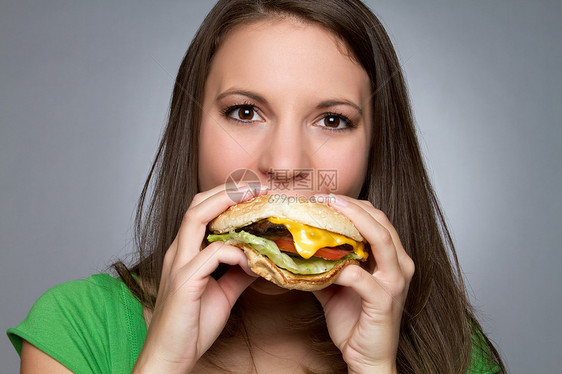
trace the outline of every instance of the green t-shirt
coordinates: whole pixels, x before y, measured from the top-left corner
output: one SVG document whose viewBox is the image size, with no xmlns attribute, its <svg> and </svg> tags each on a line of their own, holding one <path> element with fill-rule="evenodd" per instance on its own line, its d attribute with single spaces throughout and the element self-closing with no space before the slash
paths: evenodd
<svg viewBox="0 0 562 374">
<path fill-rule="evenodd" d="M 130 373 L 142 348 L 147 333 L 142 307 L 122 281 L 107 274 L 96 274 L 87 279 L 63 283 L 49 290 L 38 299 L 25 319 L 18 327 L 9 329 L 7 333 L 17 352 L 21 355 L 22 339 L 26 340 L 56 360 L 75 373 Z"/>
<path fill-rule="evenodd" d="M 18 327 L 9 329 L 7 333 L 18 354 L 21 354 L 22 343 L 24 339 L 55 359 L 75 373 L 127 373 L 131 372 L 143 346 L 147 331 L 141 304 L 121 281 L 106 274 L 93 275 L 87 279 L 64 283 L 51 289 L 41 296 L 33 306 L 27 317 Z M 480 344 L 481 336 L 476 335 L 469 374 L 489 374 L 498 373 L 501 369 L 490 362 L 488 348 Z"/>
</svg>

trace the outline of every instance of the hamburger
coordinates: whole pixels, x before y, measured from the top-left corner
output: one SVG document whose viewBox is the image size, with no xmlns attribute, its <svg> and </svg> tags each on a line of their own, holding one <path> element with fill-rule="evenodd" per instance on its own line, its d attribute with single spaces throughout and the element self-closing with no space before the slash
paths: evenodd
<svg viewBox="0 0 562 374">
<path fill-rule="evenodd" d="M 304 199 L 272 199 L 272 195 L 262 195 L 242 203 L 232 206 L 208 224 L 208 228 L 211 233 L 207 238 L 208 242 L 222 241 L 227 244 L 236 246 L 244 250 L 250 267 L 255 273 L 283 288 L 310 291 L 318 290 L 328 286 L 334 282 L 339 272 L 346 266 L 366 260 L 368 256 L 365 240 L 347 217 L 325 204 Z"/>
</svg>

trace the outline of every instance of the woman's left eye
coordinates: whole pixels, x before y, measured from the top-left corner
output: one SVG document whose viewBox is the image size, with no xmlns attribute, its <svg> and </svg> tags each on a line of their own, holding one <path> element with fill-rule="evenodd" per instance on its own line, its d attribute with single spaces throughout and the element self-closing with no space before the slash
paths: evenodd
<svg viewBox="0 0 562 374">
<path fill-rule="evenodd" d="M 333 113 L 327 113 L 315 123 L 315 125 L 326 128 L 326 129 L 334 131 L 338 131 L 350 129 L 356 127 L 352 121 L 347 117 L 341 114 Z"/>
<path fill-rule="evenodd" d="M 255 107 L 252 105 L 245 104 L 243 105 L 236 105 L 228 108 L 224 111 L 224 115 L 230 118 L 240 122 L 251 122 L 262 121 L 264 120 L 259 114 Z"/>
</svg>

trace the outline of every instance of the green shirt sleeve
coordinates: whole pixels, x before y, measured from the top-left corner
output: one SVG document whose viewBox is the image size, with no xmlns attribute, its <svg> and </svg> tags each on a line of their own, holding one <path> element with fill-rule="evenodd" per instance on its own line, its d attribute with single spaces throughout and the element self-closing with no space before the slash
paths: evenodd
<svg viewBox="0 0 562 374">
<path fill-rule="evenodd" d="M 139 353 L 146 335 L 146 328 L 142 314 L 142 306 L 133 297 L 120 280 L 113 278 L 108 274 L 98 274 L 87 279 L 64 283 L 49 290 L 38 299 L 25 319 L 20 325 L 6 331 L 17 352 L 21 354 L 22 342 L 26 340 L 56 360 L 75 373 L 121 373 L 130 372 Z"/>
</svg>

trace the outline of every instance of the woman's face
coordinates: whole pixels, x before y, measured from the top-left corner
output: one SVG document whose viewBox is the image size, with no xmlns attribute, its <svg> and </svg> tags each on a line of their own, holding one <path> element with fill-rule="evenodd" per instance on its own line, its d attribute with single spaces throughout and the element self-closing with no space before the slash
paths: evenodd
<svg viewBox="0 0 562 374">
<path fill-rule="evenodd" d="M 365 177 L 371 132 L 370 82 L 367 74 L 361 66 L 350 58 L 342 42 L 329 32 L 319 26 L 288 19 L 270 19 L 235 28 L 224 39 L 213 60 L 205 88 L 200 136 L 199 165 L 199 187 L 202 192 L 225 182 L 233 171 L 242 168 L 252 170 L 263 184 L 270 186 L 271 193 L 290 196 L 310 196 L 316 193 L 334 193 L 358 197 Z"/>
</svg>

